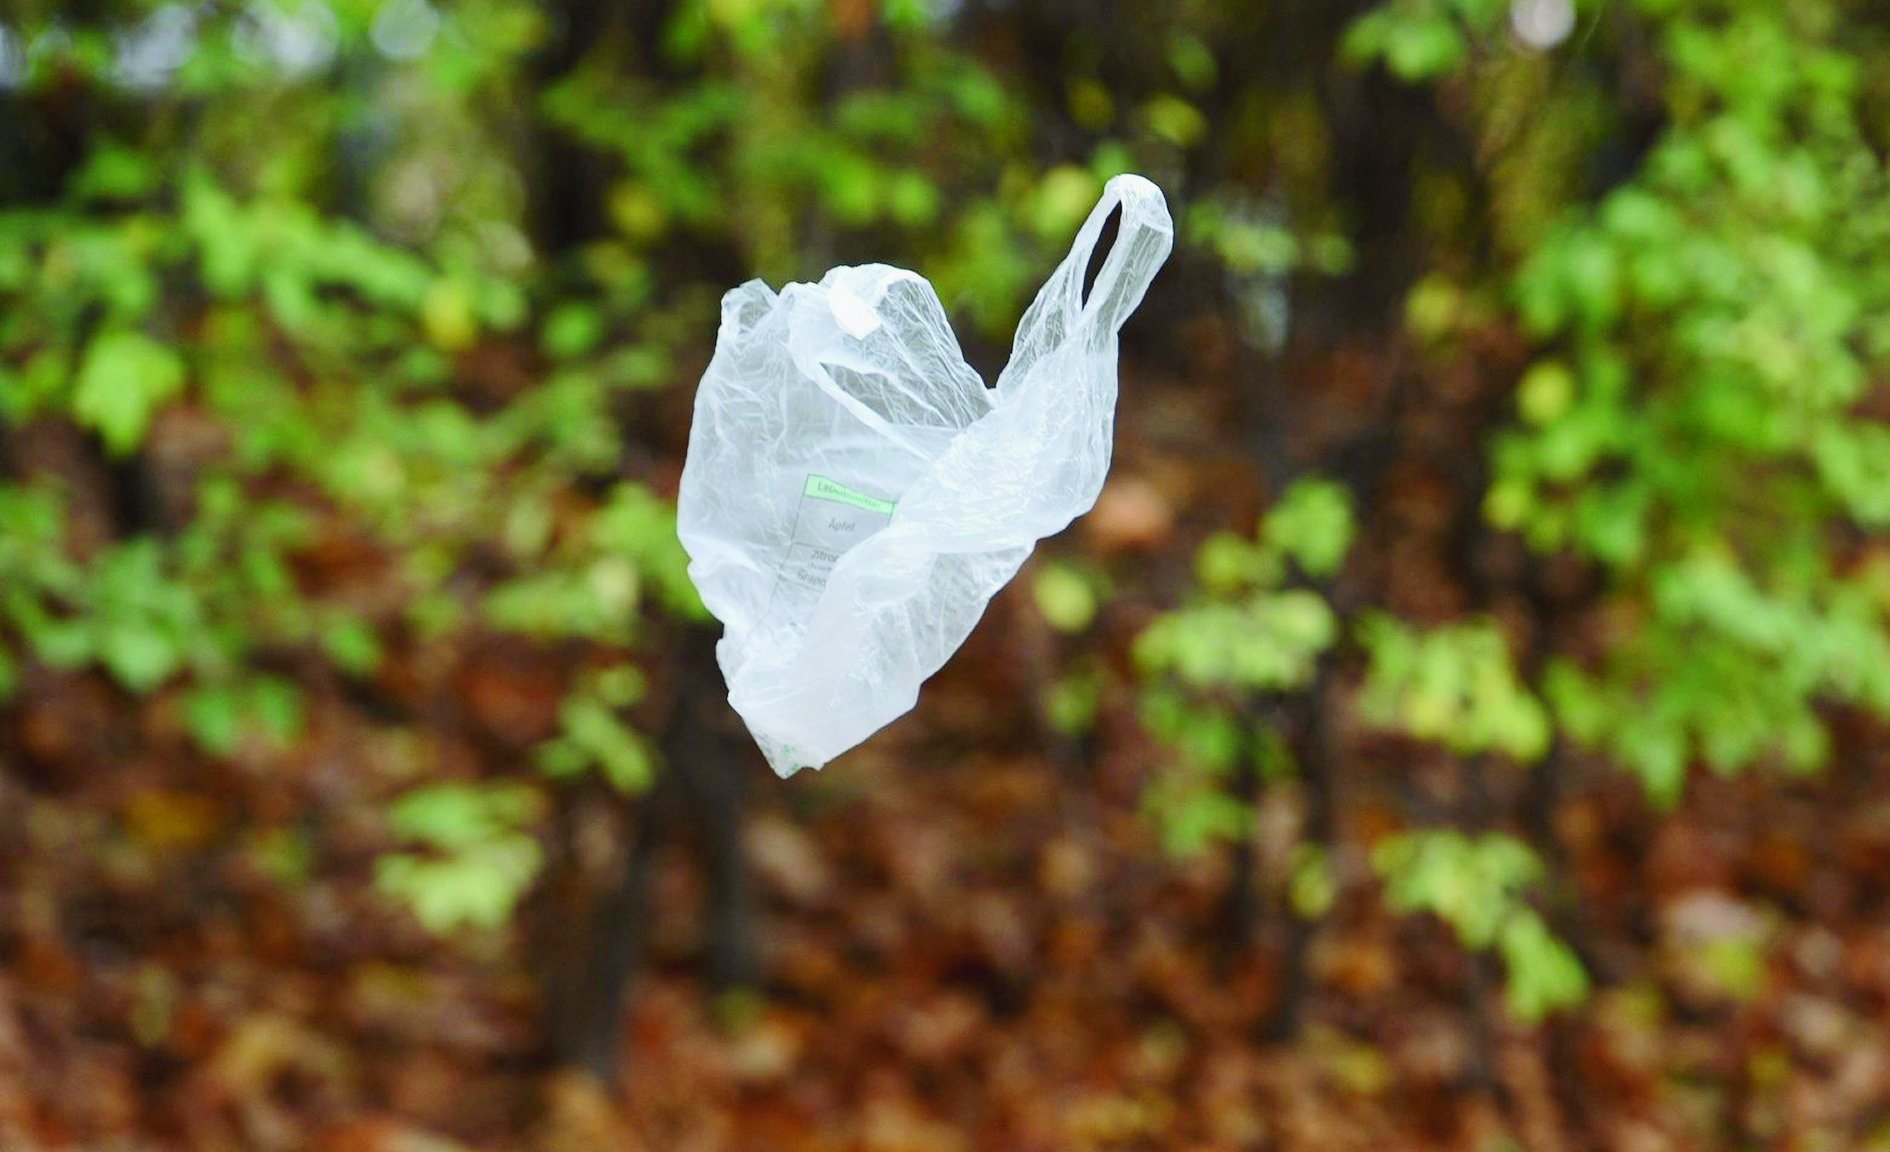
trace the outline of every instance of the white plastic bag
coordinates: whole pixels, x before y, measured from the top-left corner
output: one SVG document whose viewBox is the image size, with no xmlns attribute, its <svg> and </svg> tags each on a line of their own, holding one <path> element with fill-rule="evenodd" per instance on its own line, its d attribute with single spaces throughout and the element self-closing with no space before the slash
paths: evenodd
<svg viewBox="0 0 1890 1152">
<path fill-rule="evenodd" d="M 835 268 L 817 284 L 790 283 L 778 295 L 757 279 L 724 296 L 716 350 L 698 391 L 678 506 L 679 537 L 691 558 L 688 575 L 726 631 L 716 650 L 736 708 L 778 774 L 821 766 L 913 707 L 919 687 L 965 640 L 993 595 L 1012 578 L 1038 541 L 1093 507 L 1110 463 L 1117 388 L 1117 333 L 1171 250 L 1173 226 L 1159 190 L 1144 178 L 1125 174 L 1110 181 L 1066 256 L 1020 321 L 1011 359 L 993 390 L 965 363 L 935 290 L 916 273 L 883 265 Z M 1120 206 L 1120 230 L 1086 299 L 1085 270 L 1112 210 Z"/>
</svg>

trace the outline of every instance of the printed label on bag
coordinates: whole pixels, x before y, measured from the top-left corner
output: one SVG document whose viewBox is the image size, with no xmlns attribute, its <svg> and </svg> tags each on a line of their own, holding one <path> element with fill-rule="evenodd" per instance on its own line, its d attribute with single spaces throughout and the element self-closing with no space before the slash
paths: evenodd
<svg viewBox="0 0 1890 1152">
<path fill-rule="evenodd" d="M 803 487 L 786 559 L 780 569 L 767 615 L 774 618 L 784 611 L 797 613 L 813 606 L 840 556 L 888 525 L 897 503 L 864 493 L 821 475 L 809 473 Z"/>
<path fill-rule="evenodd" d="M 895 502 L 875 498 L 817 474 L 809 474 L 803 489 L 804 496 L 846 504 L 889 518 L 896 507 Z"/>
</svg>

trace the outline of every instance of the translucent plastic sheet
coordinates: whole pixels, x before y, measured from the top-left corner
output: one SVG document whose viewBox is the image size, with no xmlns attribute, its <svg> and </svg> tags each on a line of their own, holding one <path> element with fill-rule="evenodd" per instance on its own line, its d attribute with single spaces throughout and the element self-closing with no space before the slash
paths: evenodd
<svg viewBox="0 0 1890 1152">
<path fill-rule="evenodd" d="M 1117 389 L 1117 334 L 1172 248 L 1172 224 L 1159 189 L 1138 175 L 1113 178 L 1064 258 L 1021 320 L 1009 363 L 991 390 L 965 362 L 934 288 L 914 272 L 883 265 L 833 268 L 818 284 L 789 284 L 778 294 L 754 280 L 725 295 L 716 350 L 698 391 L 679 500 L 679 535 L 691 559 L 689 572 L 707 607 L 726 627 L 717 654 L 735 707 L 779 775 L 822 765 L 913 708 L 921 684 L 963 643 L 994 594 L 1013 577 L 1040 538 L 1056 533 L 1094 505 L 1110 464 Z M 1120 207 L 1119 231 L 1086 298 L 1084 275 L 1110 213 Z"/>
</svg>

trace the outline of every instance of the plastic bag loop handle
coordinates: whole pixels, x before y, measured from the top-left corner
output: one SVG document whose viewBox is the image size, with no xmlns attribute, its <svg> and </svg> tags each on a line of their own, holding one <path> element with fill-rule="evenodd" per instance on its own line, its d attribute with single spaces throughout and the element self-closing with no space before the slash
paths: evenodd
<svg viewBox="0 0 1890 1152">
<path fill-rule="evenodd" d="M 1102 195 L 1080 229 L 1064 266 L 1071 279 L 1070 288 L 1080 305 L 1080 316 L 1110 334 L 1117 332 L 1141 300 L 1173 245 L 1173 225 L 1162 194 L 1153 183 L 1138 175 L 1124 173 L 1109 180 Z M 1085 301 L 1082 296 L 1083 279 L 1110 215 L 1119 205 L 1121 213 L 1117 236 Z"/>
</svg>

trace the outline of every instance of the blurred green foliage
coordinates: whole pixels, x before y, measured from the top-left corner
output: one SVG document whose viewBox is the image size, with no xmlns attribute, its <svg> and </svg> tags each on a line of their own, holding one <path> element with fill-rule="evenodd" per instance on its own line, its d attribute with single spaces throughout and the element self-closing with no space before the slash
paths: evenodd
<svg viewBox="0 0 1890 1152">
<path fill-rule="evenodd" d="M 1534 852 L 1513 837 L 1490 832 L 1474 838 L 1452 830 L 1427 830 L 1391 836 L 1377 844 L 1371 864 L 1384 881 L 1387 901 L 1397 911 L 1433 913 L 1450 926 L 1468 949 L 1496 951 L 1504 961 L 1507 976 L 1505 990 L 1508 1007 L 1520 1019 L 1532 1023 L 1550 1011 L 1579 1002 L 1588 990 L 1588 979 L 1573 952 L 1550 932 L 1540 914 L 1523 899 L 1526 888 L 1541 878 L 1542 867 Z"/>
<path fill-rule="evenodd" d="M 1505 286 L 1522 328 L 1550 355 L 1522 380 L 1518 426 L 1498 440 L 1486 514 L 1542 551 L 1566 550 L 1601 567 L 1617 611 L 1632 611 L 1641 623 L 1594 660 L 1556 660 L 1543 684 L 1568 732 L 1639 774 L 1655 796 L 1671 803 L 1693 758 L 1724 772 L 1766 763 L 1813 769 L 1827 756 L 1823 710 L 1843 702 L 1890 715 L 1890 637 L 1884 626 L 1890 570 L 1832 539 L 1833 528 L 1880 529 L 1890 490 L 1890 427 L 1859 407 L 1890 349 L 1890 280 L 1882 254 L 1890 237 L 1890 183 L 1868 129 L 1870 59 L 1840 31 L 1844 5 L 1643 4 L 1659 38 L 1669 119 L 1631 176 L 1592 203 L 1572 202 L 1517 262 Z"/>
<path fill-rule="evenodd" d="M 1368 656 L 1368 674 L 1357 705 L 1366 722 L 1440 744 L 1461 756 L 1498 753 L 1524 764 L 1538 759 L 1547 751 L 1551 736 L 1548 712 L 1515 675 L 1502 632 L 1487 620 L 1455 624 L 1420 632 L 1387 615 L 1366 615 L 1357 624 L 1358 639 Z"/>
<path fill-rule="evenodd" d="M 1143 680 L 1142 717 L 1147 729 L 1175 753 L 1148 791 L 1148 804 L 1170 852 L 1185 853 L 1250 834 L 1255 812 L 1229 791 L 1228 781 L 1240 764 L 1255 764 L 1268 777 L 1291 771 L 1291 756 L 1278 728 L 1253 705 L 1258 698 L 1306 690 L 1314 679 L 1316 663 L 1338 640 L 1339 620 L 1318 583 L 1333 577 L 1350 549 L 1354 532 L 1350 502 L 1343 489 L 1325 480 L 1304 479 L 1289 489 L 1249 538 L 1225 532 L 1207 540 L 1196 554 L 1197 593 L 1194 601 L 1160 617 L 1139 636 L 1134 655 Z"/>
<path fill-rule="evenodd" d="M 431 785 L 410 791 L 389 808 L 389 821 L 396 833 L 411 844 L 431 852 L 403 851 L 383 855 L 377 863 L 376 881 L 383 890 L 407 901 L 423 926 L 444 933 L 464 925 L 491 928 L 504 924 L 541 865 L 541 851 L 535 838 L 519 830 L 537 817 L 538 795 L 522 785 L 511 782 L 479 789 L 460 784 Z"/>
<path fill-rule="evenodd" d="M 1575 557 L 1596 570 L 1598 610 L 1632 622 L 1596 654 L 1552 657 L 1537 684 L 1564 732 L 1638 774 L 1656 799 L 1672 804 L 1693 761 L 1727 772 L 1765 764 L 1814 769 L 1827 757 L 1826 709 L 1844 703 L 1890 715 L 1890 568 L 1842 539 L 1883 526 L 1890 427 L 1864 405 L 1890 348 L 1890 284 L 1884 259 L 1890 188 L 1873 130 L 1886 44 L 1846 24 L 1853 5 L 1650 0 L 1611 20 L 1587 10 L 1584 51 L 1620 68 L 1637 52 L 1658 66 L 1658 92 L 1606 89 L 1606 67 L 1579 68 L 1529 56 L 1473 69 L 1467 53 L 1508 33 L 1501 5 L 1390 3 L 1357 25 L 1351 47 L 1408 79 L 1436 79 L 1473 108 L 1464 125 L 1493 155 L 1567 156 L 1569 127 L 1556 115 L 1520 122 L 1503 107 L 1517 87 L 1550 85 L 1560 101 L 1620 126 L 1636 113 L 1633 102 L 1658 98 L 1662 120 L 1632 171 L 1590 196 L 1561 164 L 1492 164 L 1488 194 L 1499 204 L 1535 202 L 1531 212 L 1495 215 L 1503 254 L 1468 285 L 1421 284 L 1410 314 L 1420 335 L 1449 340 L 1451 302 L 1490 288 L 1542 355 L 1516 387 L 1516 421 L 1493 442 L 1485 518 L 1542 553 Z M 1398 49 L 1401 37 L 1452 42 L 1449 49 Z"/>
<path fill-rule="evenodd" d="M 1144 634 L 1151 723 L 1184 763 L 1224 769 L 1242 753 L 1226 718 L 1241 694 L 1304 688 L 1307 659 L 1343 630 L 1364 659 L 1359 718 L 1466 757 L 1536 763 L 1566 742 L 1634 773 L 1657 804 L 1675 803 L 1694 764 L 1720 772 L 1817 769 L 1829 758 L 1831 714 L 1847 706 L 1890 717 L 1890 559 L 1876 543 L 1890 513 L 1890 427 L 1879 395 L 1890 353 L 1890 189 L 1883 112 L 1890 97 L 1890 31 L 1845 0 L 1786 5 L 1743 0 L 1641 0 L 1627 5 L 1549 0 L 1387 0 L 1353 21 L 1340 46 L 1345 61 L 1430 90 L 1476 163 L 1435 172 L 1428 190 L 1433 268 L 1408 293 L 1409 336 L 1436 362 L 1449 362 L 1497 328 L 1516 331 L 1536 357 L 1516 381 L 1512 413 L 1489 437 L 1484 523 L 1583 578 L 1573 617 L 1524 668 L 1511 659 L 1518 638 L 1479 618 L 1425 628 L 1369 608 L 1335 624 L 1324 601 L 1304 607 L 1322 625 L 1290 639 L 1270 612 L 1181 608 Z M 1440 914 L 1471 949 L 1496 948 L 1508 965 L 1511 1008 L 1527 1018 L 1581 995 L 1581 969 L 1520 895 L 1541 873 L 1531 849 L 1512 838 L 1420 829 L 1383 841 L 1374 860 L 1394 906 Z M 1278 561 L 1243 541 L 1214 541 L 1202 552 L 1199 579 L 1204 598 L 1245 580 L 1278 579 Z M 1185 822 L 1231 838 L 1249 836 L 1250 812 L 1222 813 Z M 1174 680 L 1221 704 L 1204 723 L 1174 703 Z"/>
</svg>

